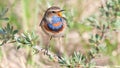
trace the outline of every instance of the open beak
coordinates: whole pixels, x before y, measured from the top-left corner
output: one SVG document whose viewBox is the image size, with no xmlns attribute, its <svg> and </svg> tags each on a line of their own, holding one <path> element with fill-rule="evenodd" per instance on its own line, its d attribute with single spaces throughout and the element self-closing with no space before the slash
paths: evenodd
<svg viewBox="0 0 120 68">
<path fill-rule="evenodd" d="M 58 16 L 62 17 L 62 13 L 61 12 L 66 10 L 60 10 L 59 12 L 58 10 L 58 14 L 57 12 Z"/>
</svg>

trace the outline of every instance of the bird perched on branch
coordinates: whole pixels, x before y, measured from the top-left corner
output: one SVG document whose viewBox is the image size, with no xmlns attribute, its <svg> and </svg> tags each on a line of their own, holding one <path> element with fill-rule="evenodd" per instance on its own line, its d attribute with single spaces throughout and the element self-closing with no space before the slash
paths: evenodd
<svg viewBox="0 0 120 68">
<path fill-rule="evenodd" d="M 45 13 L 40 23 L 40 25 L 42 29 L 50 38 L 49 40 L 50 40 L 54 37 L 58 37 L 56 38 L 60 37 L 64 37 L 64 32 L 66 31 L 67 25 L 66 18 L 65 18 L 62 16 L 62 12 L 65 11 L 56 6 L 51 6 L 53 7 L 48 8 Z"/>
</svg>

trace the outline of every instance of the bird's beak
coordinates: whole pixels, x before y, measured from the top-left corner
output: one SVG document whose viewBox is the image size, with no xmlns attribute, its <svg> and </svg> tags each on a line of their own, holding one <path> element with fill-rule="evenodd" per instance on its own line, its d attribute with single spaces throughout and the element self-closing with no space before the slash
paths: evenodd
<svg viewBox="0 0 120 68">
<path fill-rule="evenodd" d="M 58 10 L 58 14 L 57 12 L 58 16 L 62 17 L 62 13 L 61 12 L 66 10 L 60 10 L 59 12 Z"/>
<path fill-rule="evenodd" d="M 66 10 L 60 10 L 60 12 L 61 12 Z"/>
</svg>

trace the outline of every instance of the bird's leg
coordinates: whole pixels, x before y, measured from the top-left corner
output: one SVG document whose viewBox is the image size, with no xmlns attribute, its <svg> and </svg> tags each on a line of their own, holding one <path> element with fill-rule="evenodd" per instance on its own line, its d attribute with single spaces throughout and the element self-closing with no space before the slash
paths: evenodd
<svg viewBox="0 0 120 68">
<path fill-rule="evenodd" d="M 51 35 L 48 41 L 47 46 L 46 46 L 44 54 L 46 54 L 47 56 L 48 52 L 48 51 L 50 47 L 50 42 L 52 38 L 52 37 Z"/>
</svg>

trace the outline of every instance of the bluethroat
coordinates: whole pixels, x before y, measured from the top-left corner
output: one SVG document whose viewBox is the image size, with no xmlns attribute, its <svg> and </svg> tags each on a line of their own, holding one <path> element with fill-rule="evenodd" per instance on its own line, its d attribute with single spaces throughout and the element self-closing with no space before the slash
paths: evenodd
<svg viewBox="0 0 120 68">
<path fill-rule="evenodd" d="M 67 25 L 66 20 L 67 19 L 63 17 L 61 12 L 65 10 L 62 10 L 58 7 L 54 6 L 49 8 L 48 8 L 45 13 L 43 18 L 42 19 L 40 23 L 40 25 L 42 29 L 46 34 L 50 36 L 50 38 L 55 37 L 60 37 L 64 36 L 64 32 L 65 32 Z"/>
<path fill-rule="evenodd" d="M 56 37 L 59 38 L 57 37 L 61 38 L 59 37 L 64 37 L 64 32 L 65 32 L 68 25 L 65 17 L 62 16 L 62 11 L 65 11 L 59 8 L 60 7 L 53 6 L 49 8 L 48 8 L 45 13 L 40 23 L 40 25 L 43 31 L 49 36 L 50 36 L 49 42 L 52 38 L 53 36 L 54 38 Z"/>
</svg>

